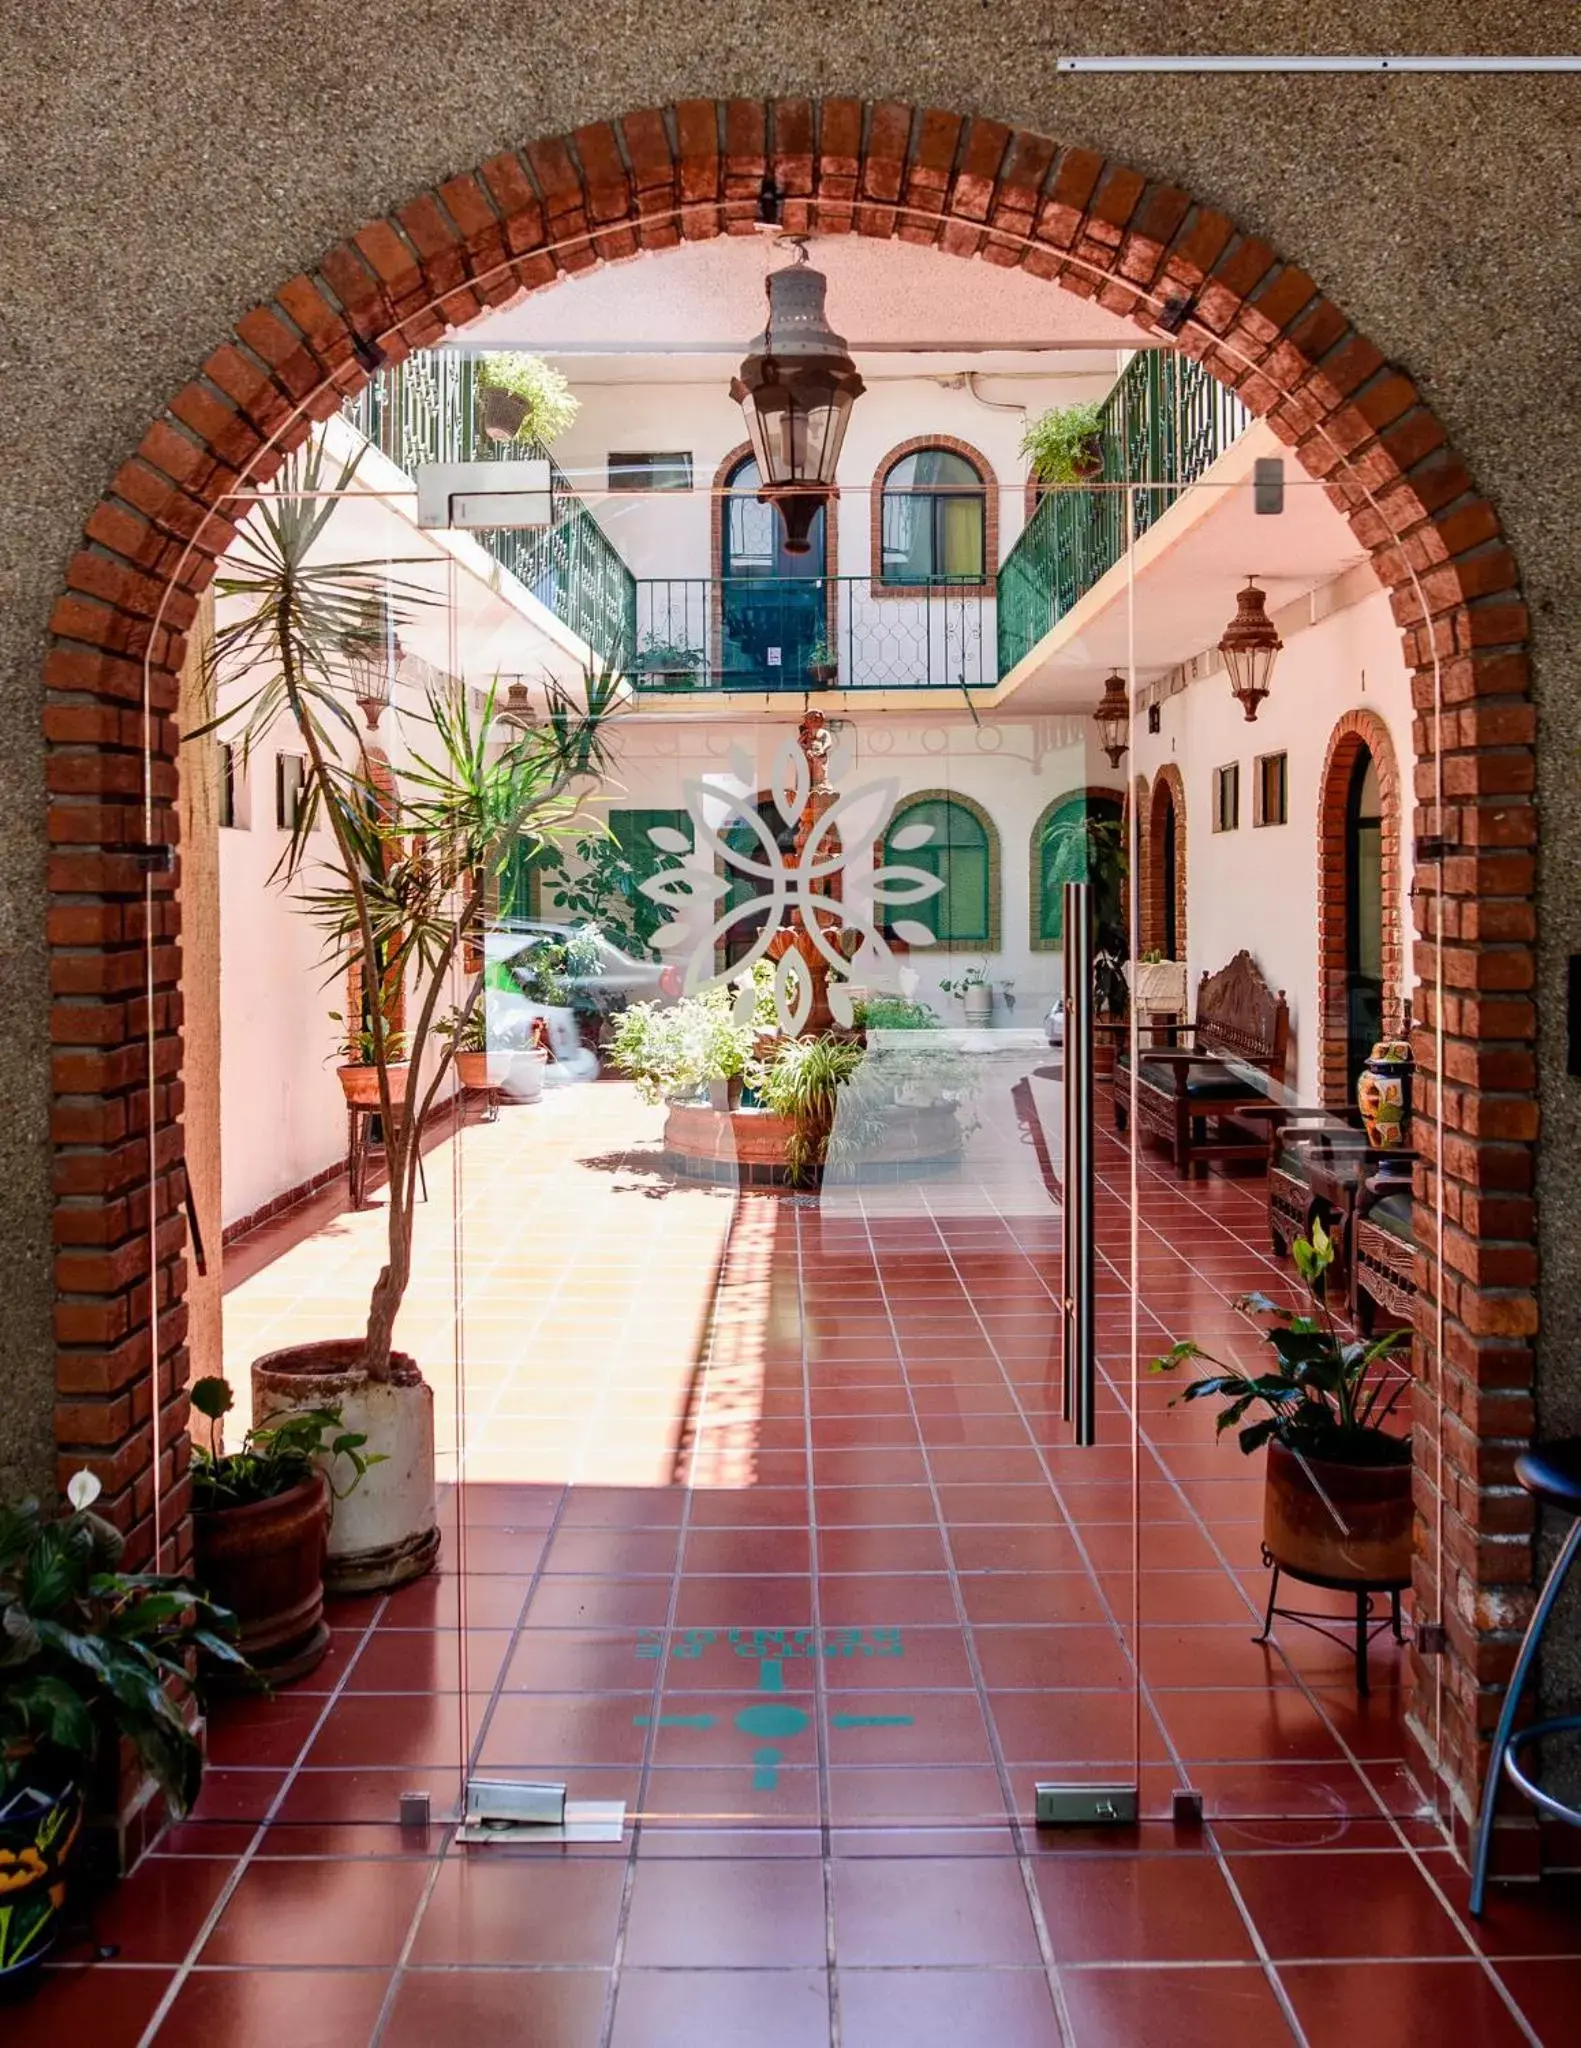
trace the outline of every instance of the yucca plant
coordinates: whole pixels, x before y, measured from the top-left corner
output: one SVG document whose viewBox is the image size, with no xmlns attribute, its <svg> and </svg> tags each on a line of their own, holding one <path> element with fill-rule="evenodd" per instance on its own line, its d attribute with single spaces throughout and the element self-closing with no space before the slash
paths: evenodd
<svg viewBox="0 0 1581 2048">
<path fill-rule="evenodd" d="M 416 584 L 390 576 L 391 564 L 318 560 L 330 519 L 356 476 L 355 457 L 327 483 L 324 454 L 316 441 L 285 465 L 278 490 L 260 502 L 226 559 L 215 585 L 221 606 L 235 610 L 216 631 L 204 675 L 209 708 L 201 732 L 236 729 L 245 754 L 282 721 L 296 729 L 307 759 L 304 793 L 275 879 L 289 888 L 323 931 L 326 981 L 340 984 L 355 965 L 364 991 L 364 1018 L 346 1036 L 376 1072 L 388 1171 L 388 1254 L 371 1293 L 362 1364 L 372 1380 L 388 1379 L 395 1322 L 408 1284 L 422 1129 L 448 1077 L 459 1037 L 438 1029 L 445 997 L 463 1028 L 480 1000 L 482 973 L 472 974 L 460 1003 L 453 1002 L 452 979 L 480 931 L 484 902 L 519 840 L 545 844 L 574 829 L 580 802 L 606 769 L 604 729 L 622 697 L 623 677 L 612 667 L 586 677 L 582 703 L 551 679 L 546 684 L 548 718 L 497 744 L 494 688 L 476 711 L 465 687 L 446 684 L 425 691 L 424 744 L 415 748 L 395 792 L 372 772 L 357 716 L 352 660 L 430 599 Z M 399 1039 L 390 1027 L 390 992 L 412 978 L 420 988 L 415 1021 Z M 389 1070 L 409 1062 L 414 1082 L 397 1117 Z M 321 819 L 329 827 L 331 853 L 314 829 Z M 439 1054 L 424 1083 L 424 1058 L 432 1046 Z M 240 692 L 233 704 L 219 703 L 226 688 Z"/>
<path fill-rule="evenodd" d="M 861 1068 L 865 1052 L 858 1042 L 832 1034 L 787 1041 L 758 1081 L 758 1091 L 765 1108 L 792 1121 L 793 1128 L 786 1147 L 786 1163 L 796 1185 L 813 1183 L 829 1159 L 844 1089 Z M 863 1132 L 841 1129 L 838 1157 L 849 1158 L 860 1148 L 869 1119 L 864 1119 Z"/>
</svg>

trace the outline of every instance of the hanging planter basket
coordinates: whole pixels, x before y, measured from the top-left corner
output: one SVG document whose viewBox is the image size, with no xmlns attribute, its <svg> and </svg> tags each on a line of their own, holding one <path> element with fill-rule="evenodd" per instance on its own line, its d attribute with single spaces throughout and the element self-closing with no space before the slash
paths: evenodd
<svg viewBox="0 0 1581 2048">
<path fill-rule="evenodd" d="M 481 392 L 482 423 L 484 432 L 489 439 L 500 444 L 512 442 L 520 436 L 528 415 L 528 402 L 525 397 L 505 390 L 485 386 Z"/>
</svg>

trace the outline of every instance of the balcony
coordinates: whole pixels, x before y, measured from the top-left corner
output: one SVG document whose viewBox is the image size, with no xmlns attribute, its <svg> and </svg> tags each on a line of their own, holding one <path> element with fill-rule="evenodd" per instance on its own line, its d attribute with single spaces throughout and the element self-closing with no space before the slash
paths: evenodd
<svg viewBox="0 0 1581 2048">
<path fill-rule="evenodd" d="M 637 652 L 632 675 L 639 694 L 715 690 L 772 693 L 827 689 L 854 691 L 956 689 L 968 692 L 995 684 L 994 603 L 988 587 L 970 592 L 942 581 L 875 593 L 867 576 L 798 577 L 736 576 L 639 579 L 636 585 Z"/>
<path fill-rule="evenodd" d="M 1126 552 L 1128 515 L 1132 540 L 1152 525 L 1246 429 L 1253 415 L 1197 361 L 1161 350 L 1135 355 L 1102 406 L 1102 472 L 1091 485 L 1050 490 L 1043 497 L 998 571 L 997 676 L 1007 676 Z"/>
<path fill-rule="evenodd" d="M 634 653 L 635 583 L 631 571 L 551 456 L 552 518 L 547 529 L 476 530 L 473 537 L 541 603 L 588 644 L 599 662 L 626 668 Z M 479 461 L 501 452 L 477 431 L 476 361 L 456 354 L 423 352 L 378 375 L 343 409 L 354 428 L 410 476 L 419 464 Z"/>
</svg>

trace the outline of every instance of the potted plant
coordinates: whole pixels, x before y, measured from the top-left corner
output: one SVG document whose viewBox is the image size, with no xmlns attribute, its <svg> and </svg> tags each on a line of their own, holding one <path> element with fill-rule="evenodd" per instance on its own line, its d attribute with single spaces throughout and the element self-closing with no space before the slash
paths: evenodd
<svg viewBox="0 0 1581 2048">
<path fill-rule="evenodd" d="M 519 352 L 492 352 L 479 356 L 476 373 L 484 434 L 499 445 L 523 439 L 545 449 L 572 424 L 581 408 L 562 373 L 538 356 Z"/>
<path fill-rule="evenodd" d="M 87 1803 L 96 1779 L 118 1768 L 122 1740 L 130 1743 L 175 1815 L 185 1814 L 197 1794 L 203 1757 L 193 1724 L 199 1699 L 194 1674 L 200 1651 L 224 1665 L 245 1667 L 234 1645 L 237 1624 L 186 1578 L 118 1571 L 124 1539 L 92 1511 L 101 1483 L 85 1469 L 67 1483 L 68 1511 L 49 1519 L 34 1500 L 0 1508 L 0 1994 L 38 1966 L 56 1940 Z"/>
<path fill-rule="evenodd" d="M 793 1183 L 813 1186 L 821 1178 L 834 1138 L 842 1091 L 862 1067 L 865 1050 L 854 1038 L 831 1034 L 786 1040 L 758 1082 L 758 1091 L 767 1110 L 789 1120 L 793 1128 L 786 1145 L 786 1165 Z M 860 1149 L 857 1132 L 845 1132 L 847 1155 Z"/>
<path fill-rule="evenodd" d="M 436 1036 L 450 1043 L 458 1082 L 466 1090 L 476 1092 L 492 1091 L 503 1086 L 509 1074 L 512 1055 L 507 1051 L 489 1049 L 485 1006 L 479 1003 L 466 1015 L 457 1006 L 436 1027 Z"/>
<path fill-rule="evenodd" d="M 1028 458 L 1032 476 L 1044 486 L 1072 486 L 1088 482 L 1102 472 L 1103 406 L 1095 402 L 1047 409 L 1026 423 L 1020 450 Z"/>
<path fill-rule="evenodd" d="M 326 1538 L 335 1503 L 347 1499 L 382 1456 L 364 1451 L 365 1436 L 345 1429 L 337 1408 L 276 1416 L 249 1429 L 235 1451 L 223 1450 L 221 1427 L 235 1396 L 223 1377 L 207 1375 L 190 1386 L 191 1407 L 210 1422 L 208 1444 L 193 1439 L 192 1460 L 195 1560 L 198 1579 L 238 1618 L 240 1650 L 251 1666 L 277 1685 L 305 1676 L 321 1661 L 330 1640 L 323 1616 Z M 333 1474 L 343 1465 L 350 1477 L 338 1487 Z"/>
<path fill-rule="evenodd" d="M 731 1112 L 740 1107 L 746 1078 L 753 1065 L 753 1028 L 739 1025 L 729 1010 L 720 1008 L 711 1011 L 705 1031 L 702 1055 L 711 1107 L 717 1111 Z"/>
<path fill-rule="evenodd" d="M 375 1107 L 379 1101 L 380 1069 L 376 1051 L 377 1040 L 372 1029 L 346 1031 L 343 1013 L 331 1012 L 330 1017 L 345 1033 L 336 1070 L 348 1107 Z M 393 1029 L 386 1020 L 384 1037 L 385 1067 L 389 1080 L 389 1099 L 392 1106 L 404 1107 L 411 1064 L 404 1058 L 405 1036 Z"/>
<path fill-rule="evenodd" d="M 643 636 L 633 667 L 636 673 L 659 687 L 675 689 L 695 687 L 704 662 L 702 650 L 662 638 L 649 632 Z"/>
<path fill-rule="evenodd" d="M 356 476 L 355 458 L 329 478 L 317 440 L 283 466 L 275 491 L 250 513 L 215 580 L 221 619 L 203 672 L 210 713 L 199 734 L 235 723 L 250 749 L 280 720 L 292 725 L 307 763 L 302 801 L 276 874 L 321 927 L 326 975 L 381 993 L 415 983 L 407 1036 L 392 1033 L 385 1000 L 372 1001 L 352 1038 L 385 1130 L 387 1243 L 361 1335 L 284 1348 L 253 1364 L 253 1413 L 260 1421 L 279 1411 L 338 1410 L 348 1431 L 380 1444 L 385 1458 L 333 1517 L 325 1580 L 330 1590 L 390 1588 L 429 1569 L 436 1556 L 433 1395 L 414 1360 L 394 1347 L 395 1324 L 410 1281 L 421 1133 L 451 1071 L 455 1041 L 438 1035 L 441 998 L 459 972 L 471 975 L 459 1012 L 463 1024 L 481 999 L 483 904 L 522 837 L 546 842 L 575 827 L 583 795 L 599 785 L 605 766 L 603 730 L 624 685 L 616 669 L 587 675 L 580 703 L 550 678 L 547 719 L 496 741 L 495 687 L 475 709 L 468 689 L 445 678 L 426 692 L 427 751 L 407 763 L 395 788 L 370 762 L 356 718 L 348 641 L 376 596 L 392 618 L 426 601 L 423 591 L 395 583 L 386 564 L 323 560 L 323 530 Z"/>
<path fill-rule="evenodd" d="M 1295 1240 L 1291 1256 L 1313 1296 L 1316 1315 L 1294 1315 L 1257 1293 L 1236 1303 L 1265 1335 L 1273 1359 L 1262 1372 L 1228 1366 L 1188 1340 L 1154 1361 L 1154 1371 L 1171 1372 L 1190 1362 L 1214 1368 L 1184 1389 L 1181 1400 L 1221 1400 L 1217 1431 L 1238 1428 L 1238 1442 L 1248 1455 L 1267 1445 L 1263 1543 L 1270 1561 L 1300 1576 L 1341 1585 L 1402 1583 L 1411 1577 L 1413 1507 L 1410 1441 L 1388 1427 L 1411 1385 L 1410 1374 L 1390 1369 L 1391 1353 L 1407 1332 L 1395 1330 L 1369 1343 L 1342 1337 L 1327 1306 L 1325 1280 L 1334 1259 L 1334 1244 L 1316 1220 L 1309 1237 Z"/>
<path fill-rule="evenodd" d="M 985 964 L 968 968 L 958 977 L 940 980 L 942 993 L 961 1001 L 967 1026 L 984 1027 L 992 1020 L 993 988 Z"/>
<path fill-rule="evenodd" d="M 807 671 L 812 681 L 819 686 L 829 686 L 838 681 L 839 667 L 837 651 L 821 636 L 809 650 L 806 657 Z"/>
</svg>

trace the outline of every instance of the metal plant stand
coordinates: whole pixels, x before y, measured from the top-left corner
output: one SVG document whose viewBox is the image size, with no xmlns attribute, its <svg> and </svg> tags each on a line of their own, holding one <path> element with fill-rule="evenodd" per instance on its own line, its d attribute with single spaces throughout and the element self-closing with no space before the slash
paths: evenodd
<svg viewBox="0 0 1581 2048">
<path fill-rule="evenodd" d="M 1408 1588 L 1409 1580 L 1374 1581 L 1361 1583 L 1308 1573 L 1277 1562 L 1265 1545 L 1262 1550 L 1263 1563 L 1272 1569 L 1272 1582 L 1262 1630 L 1253 1640 L 1262 1644 L 1270 1639 L 1274 1618 L 1286 1619 L 1313 1630 L 1342 1647 L 1354 1649 L 1356 1688 L 1361 1697 L 1369 1694 L 1368 1650 L 1372 1641 L 1388 1629 L 1397 1643 L 1404 1643 L 1400 1595 Z M 1356 1615 L 1353 1627 L 1346 1628 L 1341 1617 L 1323 1612 L 1294 1609 L 1277 1605 L 1281 1575 L 1300 1583 L 1356 1596 Z M 1388 1612 L 1374 1614 L 1374 1595 L 1389 1595 Z"/>
<path fill-rule="evenodd" d="M 386 1157 L 386 1148 L 381 1135 L 375 1136 L 381 1109 L 377 1103 L 369 1104 L 348 1104 L 348 1144 L 347 1167 L 352 1209 L 359 1210 L 364 1206 L 370 1160 Z M 419 1148 L 418 1174 L 423 1200 L 428 1200 L 425 1169 Z"/>
</svg>

